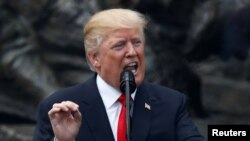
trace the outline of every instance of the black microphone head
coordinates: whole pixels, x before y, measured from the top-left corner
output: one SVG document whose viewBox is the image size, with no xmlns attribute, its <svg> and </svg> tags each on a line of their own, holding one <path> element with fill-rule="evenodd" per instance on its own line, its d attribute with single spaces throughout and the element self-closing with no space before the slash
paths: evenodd
<svg viewBox="0 0 250 141">
<path fill-rule="evenodd" d="M 123 94 L 125 94 L 126 84 L 126 80 L 129 84 L 129 93 L 131 94 L 135 91 L 136 87 L 135 80 L 134 76 L 132 72 L 128 70 L 124 70 L 124 72 L 123 70 L 120 76 L 120 89 Z"/>
</svg>

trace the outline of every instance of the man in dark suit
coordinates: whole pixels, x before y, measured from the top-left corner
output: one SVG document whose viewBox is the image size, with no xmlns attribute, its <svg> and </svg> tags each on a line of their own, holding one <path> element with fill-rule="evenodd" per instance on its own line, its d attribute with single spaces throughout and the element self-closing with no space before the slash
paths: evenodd
<svg viewBox="0 0 250 141">
<path fill-rule="evenodd" d="M 131 96 L 134 101 L 133 108 L 133 114 L 131 120 L 131 126 L 130 141 L 203 141 L 204 139 L 192 121 L 186 109 L 186 100 L 184 95 L 178 92 L 165 87 L 152 84 L 143 81 L 145 72 L 144 51 L 144 28 L 147 22 L 141 13 L 126 9 L 111 9 L 99 12 L 92 17 L 85 26 L 84 31 L 84 40 L 86 56 L 90 69 L 97 73 L 84 83 L 57 91 L 39 104 L 37 115 L 37 126 L 34 135 L 33 141 L 52 141 L 50 140 L 62 141 L 126 141 L 126 132 L 122 116 L 124 106 L 119 101 L 122 96 L 120 89 L 120 73 L 124 70 L 128 70 L 134 73 L 136 88 Z"/>
</svg>

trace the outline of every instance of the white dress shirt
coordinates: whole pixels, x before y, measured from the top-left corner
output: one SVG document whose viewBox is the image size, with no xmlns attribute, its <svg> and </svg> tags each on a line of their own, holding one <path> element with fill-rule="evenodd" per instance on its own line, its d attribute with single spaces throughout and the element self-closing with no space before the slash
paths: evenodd
<svg viewBox="0 0 250 141">
<path fill-rule="evenodd" d="M 120 97 L 121 93 L 120 91 L 111 86 L 107 83 L 98 75 L 97 76 L 96 80 L 98 89 L 102 99 L 105 106 L 106 111 L 108 116 L 109 122 L 111 126 L 112 130 L 115 140 L 116 141 L 117 141 L 117 130 L 118 120 L 121 109 L 122 106 L 120 102 L 118 102 L 118 98 Z M 134 99 L 136 91 L 136 90 L 131 94 L 132 99 Z"/>
</svg>

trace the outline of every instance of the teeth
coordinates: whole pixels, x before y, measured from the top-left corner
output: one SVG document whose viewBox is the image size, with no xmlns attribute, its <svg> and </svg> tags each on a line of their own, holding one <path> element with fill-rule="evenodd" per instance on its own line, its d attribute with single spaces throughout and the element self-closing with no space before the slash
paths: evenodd
<svg viewBox="0 0 250 141">
<path fill-rule="evenodd" d="M 134 73 L 135 75 L 136 71 L 137 70 L 131 70 L 133 74 Z"/>
<path fill-rule="evenodd" d="M 134 75 L 137 73 L 137 63 L 135 62 L 131 62 L 133 63 L 129 63 L 125 68 L 126 70 L 130 70 Z"/>
<path fill-rule="evenodd" d="M 133 63 L 128 64 L 128 66 L 135 66 L 137 64 L 135 62 Z"/>
</svg>

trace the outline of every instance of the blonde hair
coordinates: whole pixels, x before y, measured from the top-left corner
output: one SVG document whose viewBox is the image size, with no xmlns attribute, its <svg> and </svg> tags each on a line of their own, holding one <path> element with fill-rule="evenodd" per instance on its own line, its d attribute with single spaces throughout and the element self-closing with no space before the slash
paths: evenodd
<svg viewBox="0 0 250 141">
<path fill-rule="evenodd" d="M 141 14 L 135 11 L 127 9 L 108 9 L 110 10 L 105 10 L 97 13 L 93 15 L 89 21 L 87 22 L 83 31 L 84 37 L 84 43 L 87 62 L 89 66 L 92 71 L 95 71 L 95 69 L 91 63 L 90 62 L 87 56 L 88 52 L 97 52 L 102 40 L 105 36 L 106 33 L 116 29 L 127 28 L 135 28 L 140 30 L 143 39 L 144 41 L 144 31 L 143 31 L 147 23 L 147 21 L 145 17 Z"/>
</svg>

